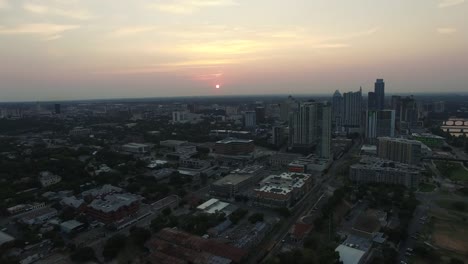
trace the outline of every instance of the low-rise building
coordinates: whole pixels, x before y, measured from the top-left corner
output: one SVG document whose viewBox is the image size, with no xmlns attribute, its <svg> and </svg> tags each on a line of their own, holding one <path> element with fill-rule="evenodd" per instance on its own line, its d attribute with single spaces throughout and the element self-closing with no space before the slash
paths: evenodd
<svg viewBox="0 0 468 264">
<path fill-rule="evenodd" d="M 61 205 L 70 207 L 76 209 L 77 209 L 81 208 L 84 204 L 84 200 L 82 199 L 78 199 L 77 197 L 73 196 L 69 197 L 67 197 L 63 198 L 60 202 Z"/>
<path fill-rule="evenodd" d="M 363 145 L 360 150 L 360 155 L 371 156 L 377 156 L 377 146 L 375 145 Z"/>
<path fill-rule="evenodd" d="M 108 194 L 121 193 L 122 193 L 124 189 L 108 184 L 103 185 L 103 186 L 84 191 L 80 195 L 86 200 L 91 200 L 98 197 L 102 197 L 108 195 Z"/>
<path fill-rule="evenodd" d="M 122 146 L 122 150 L 126 152 L 137 154 L 142 154 L 146 153 L 150 151 L 150 145 L 146 144 L 136 143 L 129 143 Z"/>
<path fill-rule="evenodd" d="M 443 146 L 445 142 L 445 138 L 429 133 L 420 133 L 422 134 L 417 133 L 413 133 L 412 136 L 413 139 L 421 142 L 431 148 L 435 147 L 439 148 Z"/>
<path fill-rule="evenodd" d="M 80 127 L 76 127 L 69 131 L 69 135 L 75 137 L 80 137 L 87 136 L 91 134 L 91 129 L 87 128 Z"/>
<path fill-rule="evenodd" d="M 311 189 L 313 185 L 312 174 L 286 172 L 279 175 L 271 175 L 261 181 L 258 188 L 255 189 L 255 198 L 254 202 L 257 204 L 269 207 L 289 207 L 293 205 Z"/>
<path fill-rule="evenodd" d="M 68 221 L 62 222 L 60 225 L 60 230 L 65 233 L 69 234 L 74 232 L 78 232 L 80 230 L 84 228 L 84 224 L 78 221 L 74 220 L 70 220 Z"/>
<path fill-rule="evenodd" d="M 42 171 L 39 176 L 39 180 L 41 184 L 43 187 L 47 187 L 58 183 L 60 182 L 62 178 L 59 176 L 52 173 L 48 171 Z"/>
<path fill-rule="evenodd" d="M 247 255 L 247 251 L 239 248 L 210 239 L 206 239 L 198 236 L 192 235 L 176 229 L 164 228 L 155 235 L 151 240 L 146 243 L 146 247 L 150 250 L 150 254 L 147 260 L 150 263 L 160 264 L 165 263 L 169 264 L 178 263 L 186 263 L 203 264 L 207 263 L 220 264 L 227 264 L 244 263 L 245 259 Z"/>
<path fill-rule="evenodd" d="M 204 212 L 208 214 L 223 213 L 227 216 L 237 209 L 237 207 L 236 206 L 229 203 L 218 200 L 213 198 L 198 206 L 197 209 Z"/>
<path fill-rule="evenodd" d="M 250 156 L 254 153 L 255 148 L 253 140 L 240 139 L 232 138 L 227 138 L 216 142 L 214 149 L 214 154 L 224 156 L 222 155 L 229 156 Z"/>
<path fill-rule="evenodd" d="M 45 208 L 42 208 L 30 211 L 21 216 L 22 217 L 18 220 L 21 222 L 25 224 L 31 225 L 38 224 L 42 224 L 46 221 L 56 216 L 57 216 L 58 212 L 56 209 L 48 207 L 43 207 Z"/>
<path fill-rule="evenodd" d="M 350 166 L 350 180 L 357 183 L 377 183 L 398 184 L 403 185 L 409 188 L 417 187 L 420 181 L 420 177 L 421 167 L 382 159 L 373 157 L 365 157 L 358 163 Z"/>
<path fill-rule="evenodd" d="M 166 148 L 173 150 L 178 146 L 180 146 L 188 144 L 188 141 L 172 140 L 167 140 L 163 141 L 160 141 L 160 146 Z"/>
<path fill-rule="evenodd" d="M 292 172 L 305 173 L 318 172 L 322 172 L 328 169 L 332 162 L 332 159 L 322 158 L 316 157 L 316 156 L 312 154 L 308 156 L 300 158 L 297 159 L 288 164 L 288 171 Z"/>
<path fill-rule="evenodd" d="M 108 224 L 119 220 L 125 217 L 135 214 L 139 209 L 141 197 L 139 196 L 127 193 L 122 193 L 118 194 L 109 194 L 103 197 L 95 199 L 87 206 L 85 212 L 90 216 L 101 222 Z"/>
<path fill-rule="evenodd" d="M 1 231 L 0 232 L 0 247 L 5 244 L 7 244 L 13 241 L 14 241 L 14 237 L 13 237 L 8 234 Z"/>
<path fill-rule="evenodd" d="M 260 171 L 264 168 L 259 165 L 252 165 L 254 166 L 249 166 L 242 169 L 238 169 L 233 171 L 228 175 L 216 181 L 210 185 L 210 192 L 214 195 L 226 197 L 231 197 L 235 196 L 238 192 L 243 190 L 247 187 L 252 185 L 258 182 L 264 175 Z"/>
<path fill-rule="evenodd" d="M 44 202 L 40 203 L 35 202 L 37 203 L 27 204 L 21 204 L 17 205 L 7 208 L 8 213 L 11 215 L 13 215 L 28 211 L 34 210 L 45 207 L 46 204 Z"/>
<path fill-rule="evenodd" d="M 286 153 L 277 153 L 270 156 L 269 161 L 269 163 L 272 167 L 277 168 L 287 167 L 289 163 L 293 162 L 293 161 L 298 159 L 303 155 L 298 154 Z"/>
</svg>

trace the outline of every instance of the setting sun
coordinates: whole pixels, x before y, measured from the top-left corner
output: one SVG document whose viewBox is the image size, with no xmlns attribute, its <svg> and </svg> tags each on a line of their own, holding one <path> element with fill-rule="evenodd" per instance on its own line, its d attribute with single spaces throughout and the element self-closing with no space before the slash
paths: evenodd
<svg viewBox="0 0 468 264">
<path fill-rule="evenodd" d="M 218 84 L 214 87 L 217 89 L 221 88 L 220 87 L 220 85 Z"/>
</svg>

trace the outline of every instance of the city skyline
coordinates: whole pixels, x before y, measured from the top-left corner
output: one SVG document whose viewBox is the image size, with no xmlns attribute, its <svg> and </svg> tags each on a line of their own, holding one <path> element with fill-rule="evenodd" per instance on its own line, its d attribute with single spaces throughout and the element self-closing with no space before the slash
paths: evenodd
<svg viewBox="0 0 468 264">
<path fill-rule="evenodd" d="M 194 0 L 156 1 L 142 0 L 134 1 L 130 7 L 126 1 L 0 0 L 0 60 L 4 62 L 0 68 L 0 101 L 42 101 L 88 99 L 184 96 L 272 94 L 331 94 L 338 89 L 342 92 L 355 90 L 361 85 L 366 92 L 372 90 L 376 77 L 385 79 L 385 93 L 461 92 L 466 90 L 467 77 L 464 72 L 468 65 L 466 13 L 468 6 L 464 0 L 402 1 L 386 1 L 377 3 L 369 0 L 356 2 L 332 1 L 298 1 L 293 5 L 284 1 Z"/>
</svg>

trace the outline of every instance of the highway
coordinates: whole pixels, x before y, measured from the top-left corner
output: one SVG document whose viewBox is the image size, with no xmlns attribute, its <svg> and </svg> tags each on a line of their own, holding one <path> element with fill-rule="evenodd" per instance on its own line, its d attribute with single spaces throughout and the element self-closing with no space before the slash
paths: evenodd
<svg viewBox="0 0 468 264">
<path fill-rule="evenodd" d="M 291 227 L 303 216 L 304 216 L 318 203 L 328 187 L 328 184 L 335 180 L 337 169 L 344 165 L 352 155 L 358 153 L 360 145 L 360 142 L 356 142 L 347 153 L 346 153 L 339 159 L 333 162 L 327 173 L 319 179 L 313 189 L 305 196 L 300 204 L 294 209 L 293 213 L 272 237 L 267 241 L 263 241 L 258 250 L 258 253 L 251 257 L 249 263 L 259 263 L 279 253 L 282 246 L 282 241 L 286 238 Z M 322 204 L 330 197 L 326 196 Z M 268 251 L 271 246 L 271 242 L 275 245 Z"/>
</svg>

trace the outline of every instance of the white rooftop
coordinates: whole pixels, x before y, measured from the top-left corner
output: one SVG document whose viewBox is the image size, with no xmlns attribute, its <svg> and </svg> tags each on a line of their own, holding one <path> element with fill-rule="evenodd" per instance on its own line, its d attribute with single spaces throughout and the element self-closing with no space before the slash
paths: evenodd
<svg viewBox="0 0 468 264">
<path fill-rule="evenodd" d="M 223 202 L 217 199 L 211 199 L 196 208 L 207 213 L 212 214 L 217 212 L 221 212 L 229 206 L 230 206 L 230 204 L 225 202 Z"/>
<path fill-rule="evenodd" d="M 339 253 L 340 257 L 340 262 L 341 260 L 343 264 L 358 264 L 365 253 L 365 251 L 355 248 L 344 245 L 340 245 L 334 250 Z"/>
<path fill-rule="evenodd" d="M 15 239 L 11 236 L 1 231 L 0 232 L 0 246 L 4 244 L 14 240 Z"/>
</svg>

